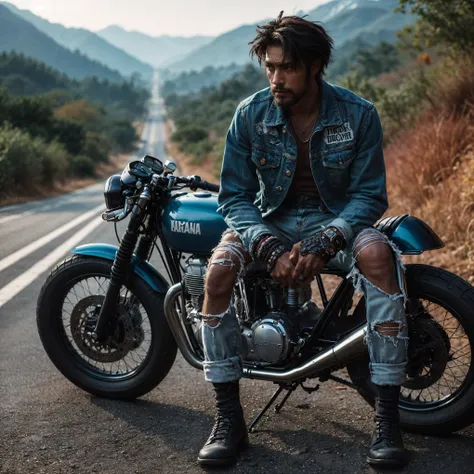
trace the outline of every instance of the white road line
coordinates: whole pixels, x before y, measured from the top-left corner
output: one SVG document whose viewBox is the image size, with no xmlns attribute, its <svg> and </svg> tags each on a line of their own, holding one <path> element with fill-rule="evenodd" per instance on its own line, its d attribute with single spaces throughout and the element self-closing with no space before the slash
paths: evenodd
<svg viewBox="0 0 474 474">
<path fill-rule="evenodd" d="M 59 207 L 64 204 L 68 204 L 71 200 L 67 201 L 62 201 L 58 203 L 49 205 L 35 209 L 30 210 L 22 212 L 23 213 L 9 215 L 2 218 L 0 218 L 0 224 L 13 220 L 30 215 L 37 213 L 48 211 Z"/>
<path fill-rule="evenodd" d="M 72 197 L 66 196 L 66 199 L 61 199 L 54 203 L 46 205 L 41 207 L 35 208 L 16 214 L 14 214 L 3 217 L 0 218 L 0 224 L 23 217 L 34 214 L 52 210 L 62 206 L 70 203 L 76 200 L 75 196 Z"/>
<path fill-rule="evenodd" d="M 33 211 L 26 211 L 24 212 L 19 214 L 15 214 L 4 217 L 5 218 L 0 218 L 0 224 L 13 220 L 17 219 L 21 217 L 25 217 L 29 215 L 33 214 Z"/>
<path fill-rule="evenodd" d="M 64 225 L 26 246 L 11 254 L 0 261 L 0 271 L 12 265 L 21 259 L 45 245 L 61 235 L 82 223 L 92 218 L 100 210 L 104 210 L 104 204 L 101 204 L 90 211 L 84 214 Z"/>
<path fill-rule="evenodd" d="M 0 308 L 35 280 L 39 276 L 55 264 L 57 263 L 60 258 L 78 244 L 90 233 L 104 221 L 100 218 L 96 218 L 72 237 L 66 241 L 45 257 L 34 265 L 24 273 L 16 278 L 4 287 L 0 289 Z"/>
</svg>

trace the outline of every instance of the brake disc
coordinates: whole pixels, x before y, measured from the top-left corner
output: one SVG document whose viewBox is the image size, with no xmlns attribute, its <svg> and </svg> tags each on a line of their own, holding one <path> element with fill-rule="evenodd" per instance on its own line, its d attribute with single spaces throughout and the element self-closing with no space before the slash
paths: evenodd
<svg viewBox="0 0 474 474">
<path fill-rule="evenodd" d="M 413 390 L 421 390 L 435 384 L 443 375 L 449 360 L 451 347 L 449 338 L 442 326 L 435 321 L 428 315 L 409 320 L 410 337 L 408 353 L 407 379 L 403 386 Z"/>
<path fill-rule="evenodd" d="M 141 327 L 142 319 L 139 307 L 133 303 L 130 308 L 125 307 L 126 300 L 122 297 L 120 302 L 117 306 L 117 311 L 107 330 L 107 336 L 104 342 L 96 342 L 91 335 L 96 325 L 99 313 L 105 297 L 104 295 L 91 295 L 80 300 L 73 309 L 70 320 L 70 326 L 73 340 L 83 354 L 94 361 L 107 363 L 116 362 L 122 359 L 131 351 L 139 347 L 145 336 Z"/>
</svg>

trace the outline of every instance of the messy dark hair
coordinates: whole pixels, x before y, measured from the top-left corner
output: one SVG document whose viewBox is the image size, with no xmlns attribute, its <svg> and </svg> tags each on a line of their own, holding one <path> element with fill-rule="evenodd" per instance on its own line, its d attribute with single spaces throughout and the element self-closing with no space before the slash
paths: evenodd
<svg viewBox="0 0 474 474">
<path fill-rule="evenodd" d="M 324 73 L 326 68 L 330 61 L 333 47 L 333 40 L 327 33 L 324 28 L 315 22 L 307 20 L 304 17 L 294 16 L 283 17 L 283 10 L 277 18 L 261 26 L 257 26 L 257 35 L 249 44 L 251 48 L 250 54 L 252 58 L 257 57 L 260 66 L 265 58 L 267 47 L 276 45 L 282 46 L 285 54 L 289 56 L 294 64 L 302 63 L 309 69 L 310 65 L 316 60 L 320 60 L 321 64 L 320 70 L 317 77 L 319 79 Z"/>
</svg>

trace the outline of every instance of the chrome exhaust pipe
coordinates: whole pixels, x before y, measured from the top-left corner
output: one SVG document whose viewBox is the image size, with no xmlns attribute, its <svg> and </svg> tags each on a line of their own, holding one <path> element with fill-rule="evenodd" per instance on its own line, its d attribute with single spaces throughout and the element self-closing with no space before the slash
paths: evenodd
<svg viewBox="0 0 474 474">
<path fill-rule="evenodd" d="M 275 382 L 290 382 L 316 376 L 322 371 L 335 366 L 344 365 L 352 359 L 364 354 L 367 350 L 364 340 L 366 332 L 366 326 L 355 330 L 336 345 L 318 354 L 303 364 L 293 369 L 282 371 L 271 369 L 256 369 L 244 367 L 244 377 Z M 164 306 L 165 316 L 179 348 L 183 356 L 188 363 L 199 370 L 203 370 L 203 361 L 195 353 L 182 327 L 175 305 L 177 299 L 183 290 L 180 282 L 170 287 L 165 297 Z"/>
<path fill-rule="evenodd" d="M 176 309 L 176 302 L 183 290 L 181 283 L 177 283 L 169 288 L 165 296 L 164 303 L 164 311 L 166 319 L 178 346 L 185 360 L 196 369 L 203 370 L 203 360 L 199 358 L 193 349 L 182 326 L 179 315 Z"/>
</svg>

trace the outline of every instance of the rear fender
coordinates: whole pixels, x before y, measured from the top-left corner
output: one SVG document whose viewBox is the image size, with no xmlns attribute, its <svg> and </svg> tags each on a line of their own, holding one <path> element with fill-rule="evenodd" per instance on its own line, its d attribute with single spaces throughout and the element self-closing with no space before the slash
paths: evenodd
<svg viewBox="0 0 474 474">
<path fill-rule="evenodd" d="M 377 224 L 376 228 L 387 235 L 391 241 L 395 243 L 397 247 L 401 250 L 402 254 L 409 255 L 420 254 L 425 251 L 443 248 L 445 245 L 439 236 L 423 221 L 413 216 L 407 214 L 399 216 L 386 217 Z"/>
<path fill-rule="evenodd" d="M 150 263 L 139 259 L 136 255 L 133 255 L 131 266 L 132 269 L 135 274 L 142 279 L 157 293 L 166 294 L 169 287 L 169 284 L 162 274 L 157 271 Z M 77 255 L 91 256 L 101 258 L 106 260 L 113 261 L 118 250 L 117 246 L 106 244 L 88 244 L 77 247 L 70 252 Z"/>
</svg>

